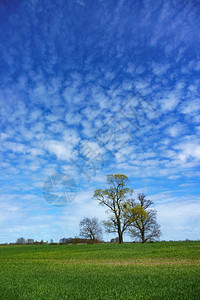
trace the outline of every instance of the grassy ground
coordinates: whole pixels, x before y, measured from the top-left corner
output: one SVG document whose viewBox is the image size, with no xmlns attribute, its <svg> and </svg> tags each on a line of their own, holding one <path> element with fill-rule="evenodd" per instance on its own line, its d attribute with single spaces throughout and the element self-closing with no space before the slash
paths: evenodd
<svg viewBox="0 0 200 300">
<path fill-rule="evenodd" d="M 146 244 L 130 243 L 120 245 L 116 244 L 74 245 L 46 245 L 0 246 L 0 299 L 95 299 L 200 299 L 200 242 L 161 242 L 159 243 L 150 243 Z"/>
</svg>

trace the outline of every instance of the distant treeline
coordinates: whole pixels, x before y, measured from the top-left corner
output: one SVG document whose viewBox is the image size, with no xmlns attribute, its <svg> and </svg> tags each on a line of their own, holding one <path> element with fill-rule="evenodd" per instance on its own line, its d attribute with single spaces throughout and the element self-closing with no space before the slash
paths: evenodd
<svg viewBox="0 0 200 300">
<path fill-rule="evenodd" d="M 63 238 L 58 242 L 53 242 L 53 240 L 50 240 L 50 242 L 46 241 L 45 243 L 43 240 L 39 241 L 34 241 L 33 239 L 23 240 L 25 241 L 22 243 L 18 242 L 20 241 L 18 239 L 17 242 L 13 243 L 1 243 L 0 246 L 7 245 L 42 245 L 46 244 L 51 245 L 66 245 L 85 244 L 104 243 L 108 243 L 102 240 L 95 240 L 87 239 L 76 237 L 74 238 L 70 237 L 68 238 Z M 199 239 L 195 240 L 186 239 L 184 240 L 179 240 L 178 242 L 196 242 L 194 241 L 200 242 L 200 240 Z M 118 243 L 118 237 L 114 238 L 113 237 L 110 241 L 110 243 Z M 156 241 L 157 242 L 157 243 L 162 242 L 175 242 L 177 241 L 171 240 L 167 241 L 163 240 L 159 241 Z M 132 241 L 132 243 L 141 243 L 138 241 Z M 148 242 L 150 243 L 154 243 L 155 241 L 153 241 Z"/>
<path fill-rule="evenodd" d="M 48 241 L 45 242 L 44 240 L 38 241 L 34 241 L 34 239 L 29 239 L 25 240 L 22 236 L 20 239 L 19 237 L 15 243 L 1 243 L 0 245 L 42 245 L 47 244 L 52 245 L 56 245 L 61 244 L 59 245 L 70 244 L 90 244 L 104 242 L 103 240 L 94 240 L 82 238 L 77 237 L 71 238 L 73 237 L 66 238 L 62 238 L 58 241 L 60 242 L 53 242 L 52 238 L 49 243 Z"/>
</svg>

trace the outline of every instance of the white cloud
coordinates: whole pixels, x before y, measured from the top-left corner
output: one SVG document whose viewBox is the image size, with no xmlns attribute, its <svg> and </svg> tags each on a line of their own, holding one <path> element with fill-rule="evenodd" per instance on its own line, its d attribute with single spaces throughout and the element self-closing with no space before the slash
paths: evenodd
<svg viewBox="0 0 200 300">
<path fill-rule="evenodd" d="M 171 126 L 168 127 L 167 132 L 171 137 L 177 137 L 177 136 L 185 134 L 185 126 L 183 124 L 179 123 L 175 124 Z"/>
<path fill-rule="evenodd" d="M 80 153 L 82 154 L 87 158 L 92 160 L 93 159 L 94 159 L 106 151 L 102 148 L 100 148 L 97 142 L 85 141 L 81 143 L 80 149 Z"/>
<path fill-rule="evenodd" d="M 186 101 L 183 102 L 180 108 L 180 112 L 184 114 L 187 114 L 193 116 L 198 114 L 200 110 L 200 100 L 198 99 L 194 99 L 196 100 L 190 100 L 186 102 Z"/>
<path fill-rule="evenodd" d="M 166 112 L 174 110 L 177 106 L 180 101 L 180 98 L 175 94 L 177 93 L 169 93 L 171 94 L 167 95 L 164 97 L 163 98 L 160 103 L 161 103 L 161 108 L 163 112 Z"/>
<path fill-rule="evenodd" d="M 54 122 L 58 121 L 58 120 L 60 117 L 56 115 L 51 113 L 52 114 L 49 114 L 45 115 L 46 120 L 48 120 L 50 122 Z"/>
<path fill-rule="evenodd" d="M 153 62 L 152 64 L 153 72 L 158 76 L 159 76 L 167 72 L 167 71 L 170 67 L 170 65 L 168 64 L 160 64 Z"/>
<path fill-rule="evenodd" d="M 61 135 L 64 129 L 64 124 L 61 122 L 55 122 L 57 123 L 53 123 L 47 128 L 54 133 L 58 134 L 60 133 Z"/>
<path fill-rule="evenodd" d="M 48 140 L 43 143 L 45 149 L 47 149 L 50 154 L 52 154 L 56 155 L 57 159 L 60 160 L 69 160 L 72 156 L 73 155 L 74 157 L 75 150 L 73 153 L 73 147 L 72 145 L 65 143 L 67 142 L 62 142 L 54 140 Z"/>
<path fill-rule="evenodd" d="M 73 146 L 73 147 L 77 146 L 80 140 L 80 136 L 78 134 L 77 130 L 73 129 L 66 129 L 68 130 L 64 130 L 63 133 L 63 139 L 67 145 L 68 144 L 69 144 Z"/>
<path fill-rule="evenodd" d="M 72 125 L 76 125 L 81 123 L 82 118 L 82 114 L 81 114 L 78 112 L 70 112 L 68 111 L 65 115 L 65 119 L 67 123 L 67 124 Z"/>
<path fill-rule="evenodd" d="M 8 138 L 9 136 L 6 134 L 2 132 L 1 134 L 0 132 L 0 138 L 2 141 Z"/>
<path fill-rule="evenodd" d="M 199 161 L 200 159 L 200 144 L 198 140 L 196 140 L 192 137 L 191 136 L 191 141 L 186 140 L 175 145 L 174 148 L 175 149 L 179 151 L 179 153 L 177 156 L 181 161 L 186 162 L 190 159 L 195 159 Z"/>
<path fill-rule="evenodd" d="M 10 142 L 5 142 L 3 146 L 8 150 L 10 150 L 14 152 L 24 153 L 28 152 L 29 149 L 30 148 L 25 145 L 20 143 Z"/>
<path fill-rule="evenodd" d="M 42 111 L 38 109 L 33 110 L 31 113 L 30 111 L 29 118 L 28 117 L 27 121 L 32 123 L 33 122 L 34 122 L 40 118 L 42 114 Z"/>
</svg>

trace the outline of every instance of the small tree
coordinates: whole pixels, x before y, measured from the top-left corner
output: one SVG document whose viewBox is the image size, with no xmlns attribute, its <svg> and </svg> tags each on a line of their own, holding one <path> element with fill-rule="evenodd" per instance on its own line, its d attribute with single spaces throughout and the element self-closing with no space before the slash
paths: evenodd
<svg viewBox="0 0 200 300">
<path fill-rule="evenodd" d="M 27 239 L 26 243 L 27 241 L 27 244 L 33 244 L 34 243 L 34 239 Z"/>
<path fill-rule="evenodd" d="M 145 195 L 142 193 L 138 195 L 138 202 L 134 202 L 136 200 L 128 201 L 125 207 L 126 212 L 129 217 L 130 223 L 129 229 L 130 235 L 144 243 L 148 241 L 153 241 L 157 240 L 160 236 L 161 234 L 160 227 L 157 222 L 156 217 L 156 210 L 148 208 L 153 204 L 153 201 L 149 200 L 147 200 Z"/>
<path fill-rule="evenodd" d="M 73 238 L 71 237 L 69 238 L 64 238 L 60 239 L 59 243 L 60 241 L 60 244 L 68 244 L 73 242 Z"/>
<path fill-rule="evenodd" d="M 107 212 L 111 214 L 110 215 L 108 221 L 104 221 L 104 225 L 108 233 L 112 233 L 116 232 L 118 233 L 119 243 L 123 243 L 123 234 L 127 229 L 129 225 L 129 216 L 124 213 L 124 204 L 128 201 L 127 197 L 132 194 L 133 190 L 127 187 L 128 177 L 122 174 L 111 175 L 107 175 L 107 183 L 109 186 L 106 190 L 99 189 L 94 192 L 94 198 L 99 201 L 99 204 L 108 208 Z"/>
<path fill-rule="evenodd" d="M 102 230 L 97 218 L 91 218 L 93 219 L 87 218 L 83 218 L 79 225 L 80 227 L 80 236 L 82 236 L 86 238 L 88 238 L 93 241 L 102 239 L 101 238 L 102 232 Z"/>
<path fill-rule="evenodd" d="M 22 236 L 21 238 L 18 238 L 16 242 L 16 244 L 25 244 L 25 240 Z"/>
</svg>

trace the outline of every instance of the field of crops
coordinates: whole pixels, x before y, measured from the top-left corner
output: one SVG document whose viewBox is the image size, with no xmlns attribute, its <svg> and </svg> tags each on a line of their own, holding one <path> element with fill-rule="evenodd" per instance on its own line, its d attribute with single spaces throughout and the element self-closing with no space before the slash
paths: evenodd
<svg viewBox="0 0 200 300">
<path fill-rule="evenodd" d="M 200 299 L 200 242 L 162 242 L 145 244 L 135 243 L 126 243 L 121 245 L 105 243 L 106 244 L 80 245 L 24 245 L 0 246 L 0 257 L 1 261 L 0 272 L 0 299 L 118 299 Z"/>
</svg>

